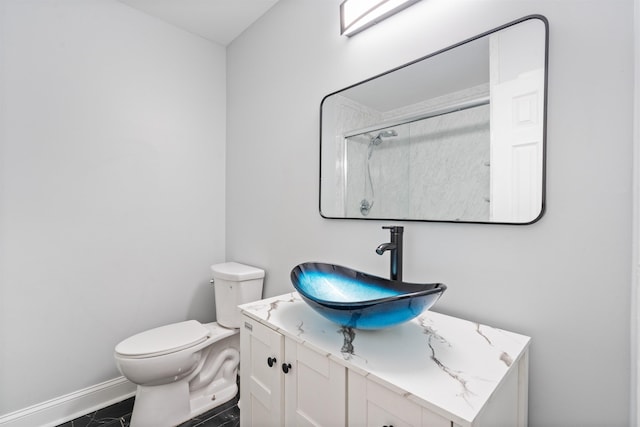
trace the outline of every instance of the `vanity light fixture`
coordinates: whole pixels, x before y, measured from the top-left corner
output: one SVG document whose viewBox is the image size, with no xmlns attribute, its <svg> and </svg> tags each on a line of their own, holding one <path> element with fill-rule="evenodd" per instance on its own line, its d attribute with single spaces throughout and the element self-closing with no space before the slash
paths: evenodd
<svg viewBox="0 0 640 427">
<path fill-rule="evenodd" d="M 352 36 L 368 28 L 421 0 L 344 0 L 340 5 L 341 35 Z"/>
</svg>

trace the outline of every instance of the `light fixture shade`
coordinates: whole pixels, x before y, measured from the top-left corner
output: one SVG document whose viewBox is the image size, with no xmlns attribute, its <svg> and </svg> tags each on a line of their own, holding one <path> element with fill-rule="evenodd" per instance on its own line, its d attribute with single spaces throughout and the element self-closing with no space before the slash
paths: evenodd
<svg viewBox="0 0 640 427">
<path fill-rule="evenodd" d="M 406 8 L 421 0 L 344 0 L 340 5 L 341 35 L 352 36 L 369 27 Z"/>
</svg>

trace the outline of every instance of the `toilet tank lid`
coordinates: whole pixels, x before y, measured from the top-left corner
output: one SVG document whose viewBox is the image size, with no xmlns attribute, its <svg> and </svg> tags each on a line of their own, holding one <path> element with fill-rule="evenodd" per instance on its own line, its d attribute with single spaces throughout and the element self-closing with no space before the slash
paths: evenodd
<svg viewBox="0 0 640 427">
<path fill-rule="evenodd" d="M 235 262 L 229 262 L 225 263 L 217 264 L 211 266 L 214 278 L 218 278 L 226 280 L 237 281 L 251 280 L 263 278 L 265 274 L 264 270 Z"/>
<path fill-rule="evenodd" d="M 190 320 L 163 326 L 142 332 L 132 336 L 119 343 L 115 348 L 115 352 L 121 355 L 133 357 L 152 356 L 157 356 L 174 352 L 194 345 L 205 340 L 211 334 L 210 330 L 196 320 Z"/>
</svg>

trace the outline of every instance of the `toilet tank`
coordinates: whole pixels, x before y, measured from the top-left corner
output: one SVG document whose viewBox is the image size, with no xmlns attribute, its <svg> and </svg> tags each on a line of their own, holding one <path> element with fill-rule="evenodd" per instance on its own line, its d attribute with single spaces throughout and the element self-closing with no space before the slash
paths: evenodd
<svg viewBox="0 0 640 427">
<path fill-rule="evenodd" d="M 265 272 L 261 269 L 254 267 L 234 262 L 228 262 L 211 266 L 213 280 L 215 292 L 216 320 L 219 325 L 229 328 L 240 328 L 240 311 L 237 306 L 262 299 L 263 281 Z"/>
</svg>

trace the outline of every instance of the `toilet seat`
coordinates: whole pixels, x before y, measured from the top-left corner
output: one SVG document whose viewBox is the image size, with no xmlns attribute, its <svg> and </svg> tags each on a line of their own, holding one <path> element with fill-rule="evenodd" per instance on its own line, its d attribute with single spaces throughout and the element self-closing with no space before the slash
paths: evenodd
<svg viewBox="0 0 640 427">
<path fill-rule="evenodd" d="M 130 358 L 147 358 L 160 356 L 176 352 L 192 347 L 205 341 L 211 334 L 211 330 L 207 328 L 199 322 L 194 320 L 186 321 L 163 326 L 134 335 L 121 342 L 116 346 L 115 351 L 119 356 Z"/>
</svg>

